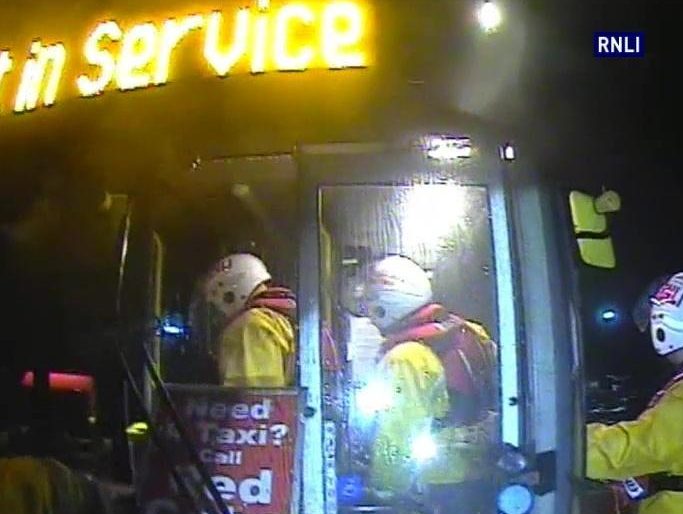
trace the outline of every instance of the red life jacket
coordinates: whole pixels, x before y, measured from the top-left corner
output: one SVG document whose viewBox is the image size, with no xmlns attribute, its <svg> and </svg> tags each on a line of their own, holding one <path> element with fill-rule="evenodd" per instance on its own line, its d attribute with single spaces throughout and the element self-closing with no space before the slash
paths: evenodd
<svg viewBox="0 0 683 514">
<path fill-rule="evenodd" d="M 279 313 L 294 321 L 296 320 L 297 308 L 296 299 L 294 294 L 290 289 L 279 287 L 272 287 L 253 297 L 246 304 L 242 312 L 246 311 L 253 308 L 267 308 Z"/>
<path fill-rule="evenodd" d="M 480 335 L 463 319 L 437 304 L 432 304 L 424 307 L 411 316 L 398 330 L 389 335 L 382 348 L 384 354 L 400 343 L 411 341 L 418 341 L 430 347 L 439 357 L 443 365 L 448 389 L 465 396 L 478 398 L 482 403 L 488 395 L 493 380 L 493 355 L 480 341 Z"/>
<path fill-rule="evenodd" d="M 284 288 L 270 288 L 253 298 L 246 304 L 243 312 L 252 308 L 268 308 L 285 316 L 294 323 L 296 322 L 297 308 L 295 296 L 291 290 Z M 322 329 L 321 340 L 323 367 L 328 371 L 340 371 L 342 367 L 336 343 L 333 338 L 330 328 L 324 324 Z"/>
</svg>

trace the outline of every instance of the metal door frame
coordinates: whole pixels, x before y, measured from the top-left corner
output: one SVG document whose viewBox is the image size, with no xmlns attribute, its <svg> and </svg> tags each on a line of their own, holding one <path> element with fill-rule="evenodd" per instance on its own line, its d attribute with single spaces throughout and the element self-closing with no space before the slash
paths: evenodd
<svg viewBox="0 0 683 514">
<path fill-rule="evenodd" d="M 534 509 L 535 514 L 568 514 L 575 511 L 575 479 L 584 472 L 578 468 L 583 461 L 580 437 L 583 432 L 581 385 L 582 377 L 580 347 L 581 334 L 577 322 L 577 292 L 568 234 L 572 227 L 560 202 L 565 200 L 558 194 L 557 187 L 536 174 L 529 159 L 514 164 L 525 169 L 525 174 L 510 173 L 507 189 L 513 229 L 513 242 L 517 250 L 516 273 L 520 286 L 518 301 L 520 308 L 520 326 L 524 328 L 520 340 L 525 356 L 523 375 L 527 377 L 526 391 L 527 395 L 526 418 L 524 422 L 527 426 L 526 446 L 534 459 L 542 481 L 537 487 L 537 497 Z"/>
</svg>

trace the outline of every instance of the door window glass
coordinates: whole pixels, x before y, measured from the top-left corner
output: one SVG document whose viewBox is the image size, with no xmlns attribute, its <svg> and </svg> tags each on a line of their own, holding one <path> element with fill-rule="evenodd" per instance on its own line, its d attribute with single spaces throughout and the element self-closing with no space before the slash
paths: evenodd
<svg viewBox="0 0 683 514">
<path fill-rule="evenodd" d="M 321 315 L 325 433 L 333 429 L 336 439 L 335 468 L 339 511 L 355 511 L 362 507 L 373 507 L 389 512 L 452 512 L 457 505 L 467 505 L 467 512 L 495 512 L 490 455 L 498 434 L 495 281 L 487 189 L 451 184 L 417 184 L 409 186 L 326 186 L 320 190 Z"/>
</svg>

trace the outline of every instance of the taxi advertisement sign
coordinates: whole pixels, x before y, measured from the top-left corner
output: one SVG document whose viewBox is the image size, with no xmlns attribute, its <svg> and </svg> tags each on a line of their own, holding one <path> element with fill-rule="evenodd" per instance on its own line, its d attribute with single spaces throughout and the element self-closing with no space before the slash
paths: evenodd
<svg viewBox="0 0 683 514">
<path fill-rule="evenodd" d="M 171 385 L 169 390 L 177 411 L 189 434 L 201 460 L 231 514 L 284 514 L 292 512 L 296 485 L 295 474 L 298 433 L 298 393 L 294 390 L 235 390 L 222 387 Z M 170 455 L 165 454 L 151 444 L 143 452 L 136 466 L 143 514 L 188 514 L 195 511 L 192 501 L 181 496 L 172 478 L 170 463 L 194 484 L 199 483 L 197 470 L 193 468 L 175 427 L 163 408 L 156 413 L 156 425 L 162 434 Z M 207 503 L 210 497 L 208 491 L 203 491 L 206 500 L 200 503 Z"/>
</svg>

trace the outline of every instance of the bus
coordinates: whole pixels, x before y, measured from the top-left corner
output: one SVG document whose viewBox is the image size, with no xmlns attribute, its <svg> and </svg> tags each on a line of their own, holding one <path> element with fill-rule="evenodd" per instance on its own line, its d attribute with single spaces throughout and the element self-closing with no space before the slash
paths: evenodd
<svg viewBox="0 0 683 514">
<path fill-rule="evenodd" d="M 364 264 L 385 255 L 407 256 L 429 274 L 435 299 L 451 311 L 484 327 L 497 347 L 494 423 L 483 478 L 491 492 L 488 512 L 551 514 L 593 511 L 582 498 L 584 387 L 576 266 L 614 267 L 614 254 L 605 219 L 618 209 L 618 195 L 561 191 L 545 181 L 534 165 L 534 145 L 520 128 L 496 116 L 510 98 L 524 54 L 524 7 L 511 2 L 370 0 L 118 1 L 106 3 L 84 1 L 67 9 L 50 1 L 35 2 L 21 14 L 5 7 L 0 24 L 0 120 L 6 168 L 44 177 L 67 176 L 65 190 L 78 186 L 99 199 L 92 211 L 112 249 L 109 275 L 100 297 L 110 314 L 81 342 L 120 356 L 122 367 L 112 361 L 103 366 L 111 384 L 98 387 L 98 408 L 90 413 L 91 425 L 106 417 L 118 473 L 136 485 L 142 512 L 222 512 L 245 513 L 432 512 L 430 492 L 410 478 L 417 491 L 390 502 L 370 490 L 368 464 L 373 422 L 358 397 L 374 377 L 381 340 L 379 332 L 353 306 L 353 286 Z M 237 392 L 221 386 L 215 371 L 215 342 L 221 322 L 204 302 L 202 282 L 216 260 L 241 251 L 257 255 L 266 263 L 275 281 L 297 292 L 296 380 L 290 389 Z M 76 247 L 90 244 L 84 215 L 82 240 L 77 225 L 71 239 Z"/>
</svg>

